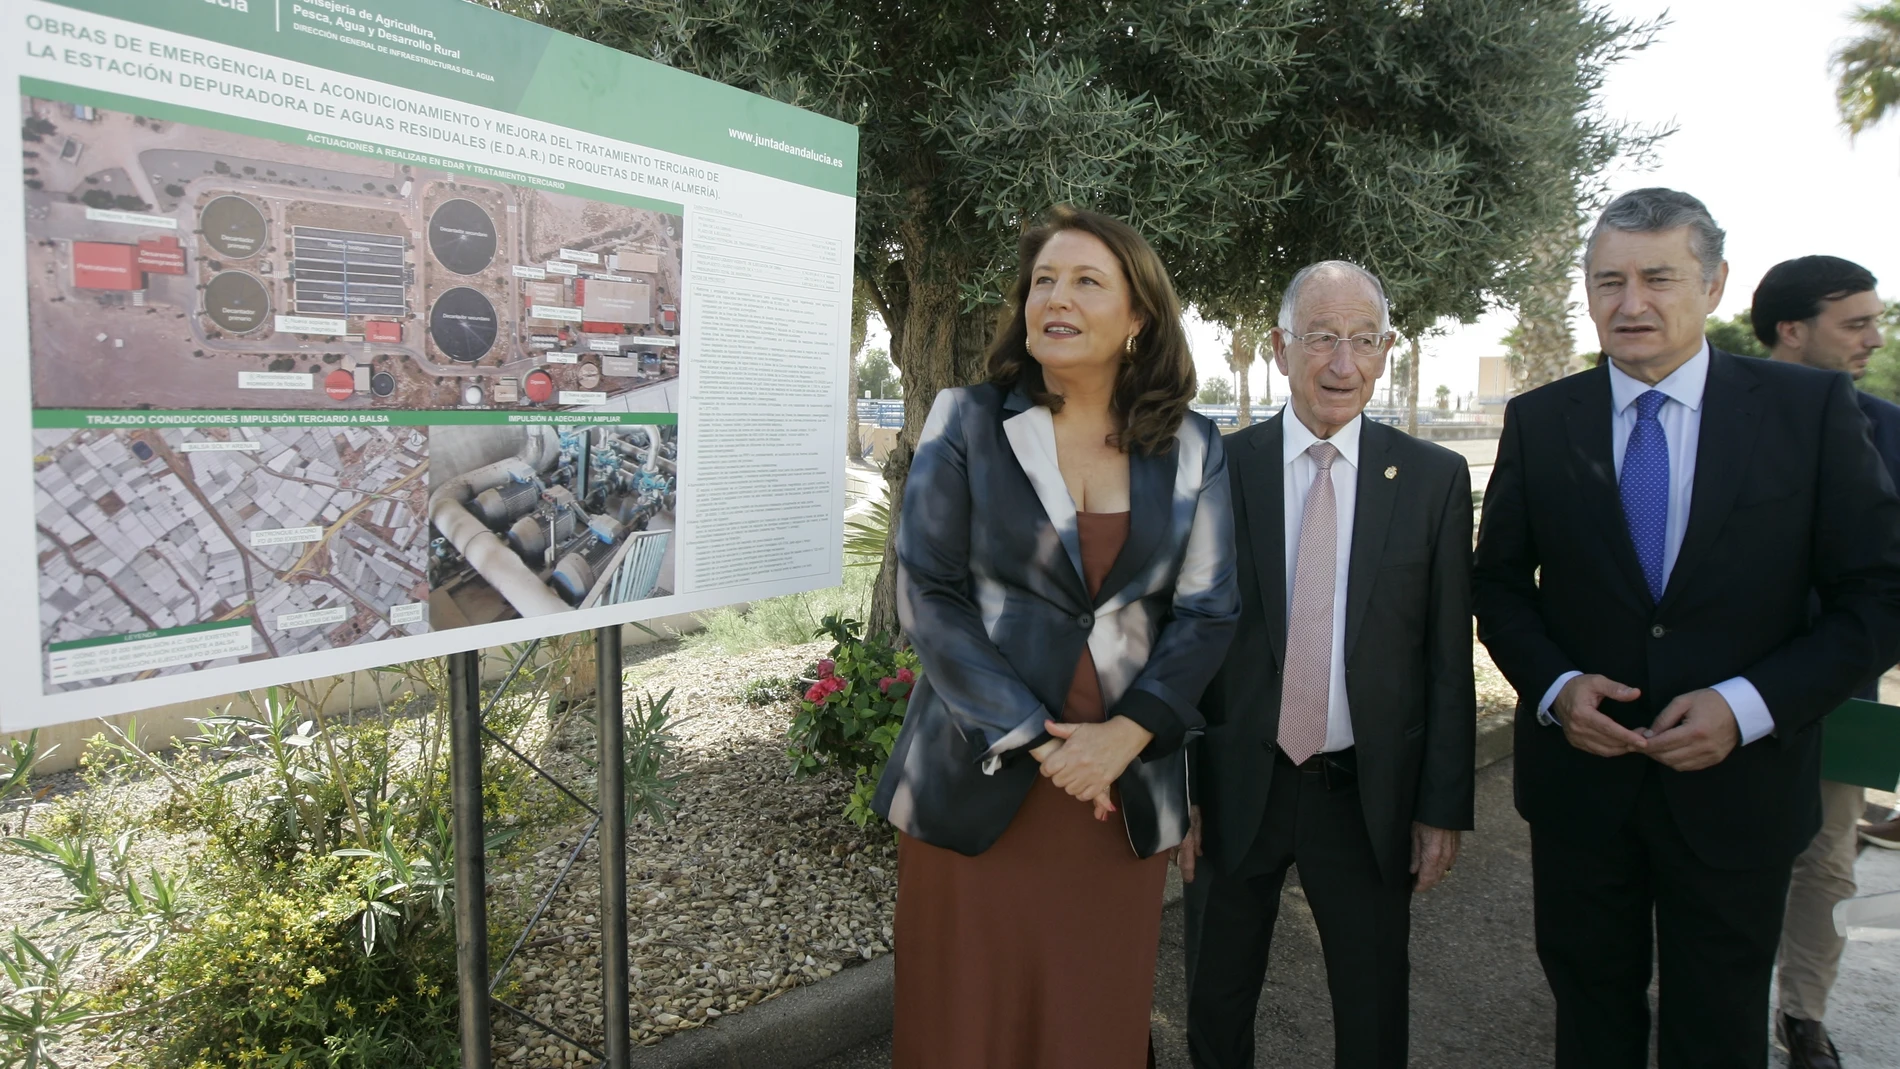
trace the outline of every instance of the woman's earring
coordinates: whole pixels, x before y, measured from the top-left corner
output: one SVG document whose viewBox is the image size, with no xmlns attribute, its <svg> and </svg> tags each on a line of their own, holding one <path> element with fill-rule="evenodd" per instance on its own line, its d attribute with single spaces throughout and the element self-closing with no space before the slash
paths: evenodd
<svg viewBox="0 0 1900 1069">
<path fill-rule="evenodd" d="M 1124 352 L 1125 356 L 1132 357 L 1136 351 L 1136 335 L 1130 334 L 1125 341 Z"/>
</svg>

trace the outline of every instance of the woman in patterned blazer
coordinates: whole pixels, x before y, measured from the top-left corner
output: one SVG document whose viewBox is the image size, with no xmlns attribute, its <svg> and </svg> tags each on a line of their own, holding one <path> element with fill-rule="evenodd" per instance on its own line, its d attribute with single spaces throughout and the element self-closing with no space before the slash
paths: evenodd
<svg viewBox="0 0 1900 1069">
<path fill-rule="evenodd" d="M 1184 742 L 1203 726 L 1195 704 L 1223 657 L 1239 614 L 1225 457 L 1216 427 L 1187 409 L 1196 381 L 1175 295 L 1160 259 L 1131 227 L 1099 214 L 1064 208 L 1023 236 L 1011 318 L 989 351 L 989 383 L 941 392 L 922 431 L 906 487 L 897 540 L 899 617 L 924 669 L 876 797 L 876 809 L 900 829 L 894 1064 L 902 1069 L 1139 1069 L 1150 1057 L 1148 1033 L 1165 864 L 1189 826 Z"/>
</svg>

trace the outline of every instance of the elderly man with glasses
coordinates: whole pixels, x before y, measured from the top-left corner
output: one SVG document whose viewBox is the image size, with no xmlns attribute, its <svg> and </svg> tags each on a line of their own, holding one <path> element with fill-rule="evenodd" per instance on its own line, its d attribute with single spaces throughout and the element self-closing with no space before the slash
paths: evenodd
<svg viewBox="0 0 1900 1069">
<path fill-rule="evenodd" d="M 1201 704 L 1208 727 L 1191 765 L 1194 832 L 1177 855 L 1187 887 L 1188 1034 L 1192 1063 L 1201 1069 L 1252 1067 L 1255 1015 L 1286 871 L 1295 864 L 1321 938 L 1333 1006 L 1336 1066 L 1398 1069 L 1407 1063 L 1410 895 L 1438 884 L 1456 858 L 1460 829 L 1472 828 L 1475 720 L 1469 594 L 1472 516 L 1469 472 L 1460 455 L 1363 417 L 1393 341 L 1383 287 L 1375 276 L 1350 262 L 1328 261 L 1300 270 L 1283 296 L 1273 343 L 1276 364 L 1290 382 L 1290 400 L 1277 416 L 1227 439 L 1242 610 L 1235 641 Z"/>
</svg>

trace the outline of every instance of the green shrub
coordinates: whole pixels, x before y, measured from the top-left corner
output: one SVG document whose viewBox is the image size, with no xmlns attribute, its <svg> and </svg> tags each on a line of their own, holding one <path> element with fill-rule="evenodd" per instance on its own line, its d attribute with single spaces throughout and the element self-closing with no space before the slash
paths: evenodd
<svg viewBox="0 0 1900 1069">
<path fill-rule="evenodd" d="M 153 1021 L 163 1046 L 162 1064 L 203 1068 L 252 1065 L 405 1069 L 455 1065 L 457 1057 L 453 922 L 429 907 L 418 910 L 403 923 L 385 924 L 375 948 L 366 954 L 360 936 L 358 891 L 367 865 L 347 866 L 335 861 L 305 869 L 291 887 L 226 901 L 120 979 L 103 1001 L 142 1005 L 162 1002 L 167 1009 Z"/>
<path fill-rule="evenodd" d="M 740 697 L 747 705 L 757 708 L 792 700 L 802 693 L 797 681 L 787 677 L 761 677 L 747 681 L 741 688 Z"/>
<path fill-rule="evenodd" d="M 809 775 L 827 767 L 839 768 L 854 777 L 854 789 L 846 804 L 844 814 L 861 828 L 872 819 L 871 798 L 902 724 L 919 665 L 914 652 L 896 647 L 883 636 L 864 639 L 860 622 L 833 614 L 825 617 L 816 635 L 833 637 L 835 643 L 828 656 L 813 666 L 811 679 L 788 731 L 788 754 L 798 775 Z"/>
<path fill-rule="evenodd" d="M 688 650 L 706 650 L 729 656 L 777 646 L 796 644 L 811 640 L 822 619 L 833 615 L 849 617 L 867 612 L 877 570 L 846 567 L 840 586 L 791 594 L 751 603 L 743 613 L 726 607 L 700 615 L 702 630 L 683 636 L 681 645 Z"/>
<path fill-rule="evenodd" d="M 53 868 L 66 882 L 66 900 L 32 932 L 0 947 L 0 1066 L 53 1066 L 61 1033 L 87 1027 L 140 1035 L 140 1064 L 160 1069 L 269 1066 L 284 1069 L 447 1069 L 457 1064 L 453 857 L 448 774 L 446 665 L 438 659 L 397 666 L 404 705 L 360 722 L 333 723 L 322 713 L 328 696 L 289 686 L 255 694 L 198 722 L 200 732 L 163 759 L 139 736 L 136 720 L 93 739 L 85 759 L 92 790 L 70 799 L 36 833 L 10 837 L 0 851 Z M 490 852 L 529 830 L 571 820 L 580 810 L 500 750 L 499 738 L 528 753 L 548 747 L 570 709 L 565 690 L 577 645 L 557 642 L 551 656 L 529 668 L 522 650 L 512 688 L 485 718 L 483 806 Z M 668 698 L 634 702 L 628 730 L 630 800 L 656 816 L 670 803 Z M 157 780 L 170 788 L 155 808 L 125 806 L 119 787 Z M 88 943 L 99 950 L 98 980 L 81 985 L 69 967 Z M 177 839 L 163 854 L 138 843 L 155 830 Z M 16 770 L 34 758 L 30 744 L 11 753 Z M 510 938 L 502 922 L 490 935 Z"/>
</svg>

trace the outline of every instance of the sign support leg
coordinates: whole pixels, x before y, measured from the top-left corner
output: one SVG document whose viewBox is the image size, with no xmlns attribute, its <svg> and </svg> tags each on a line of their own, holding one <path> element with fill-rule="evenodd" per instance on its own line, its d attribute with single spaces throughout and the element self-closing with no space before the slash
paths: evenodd
<svg viewBox="0 0 1900 1069">
<path fill-rule="evenodd" d="M 487 913 L 485 894 L 485 835 L 483 826 L 480 673 L 480 651 L 449 654 L 452 819 L 455 849 L 455 911 L 457 974 L 460 1011 L 460 1044 L 462 1069 L 490 1069 L 492 1056 L 490 1012 Z"/>
<path fill-rule="evenodd" d="M 597 804 L 600 815 L 599 853 L 600 857 L 601 963 L 605 1063 L 608 1069 L 628 1069 L 630 1054 L 626 857 L 627 826 L 625 792 L 622 634 L 618 625 L 595 630 L 597 669 L 597 719 L 599 774 Z"/>
</svg>

